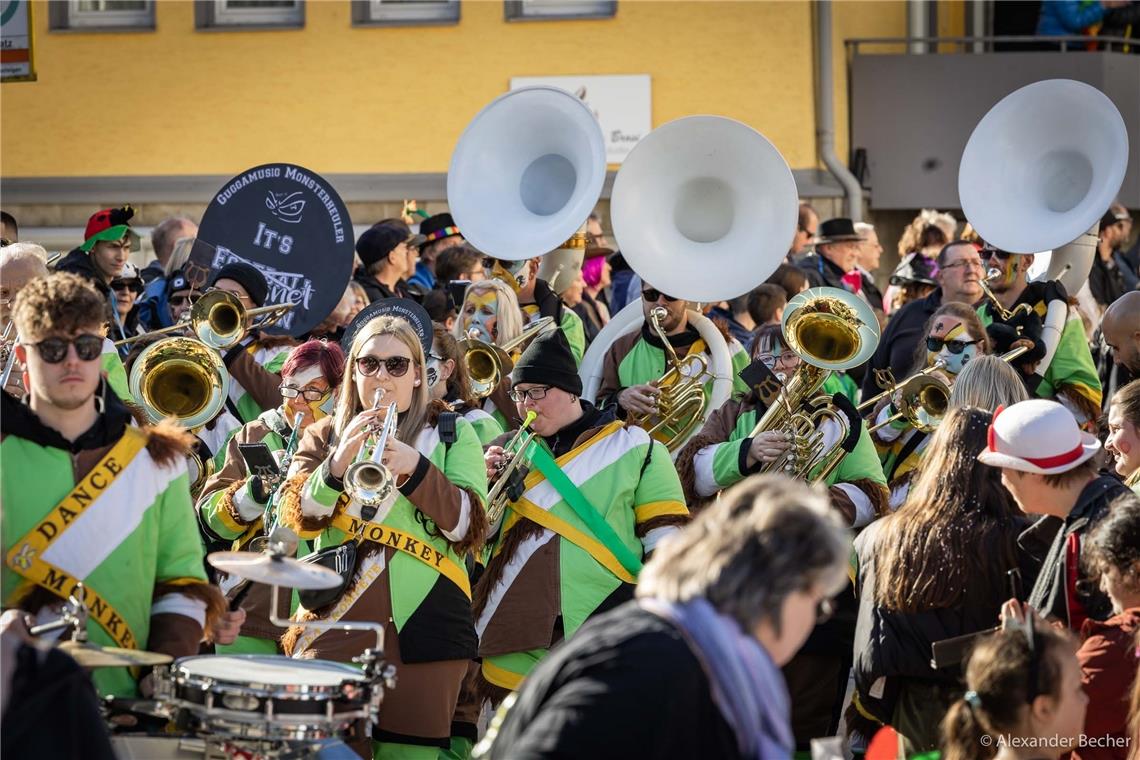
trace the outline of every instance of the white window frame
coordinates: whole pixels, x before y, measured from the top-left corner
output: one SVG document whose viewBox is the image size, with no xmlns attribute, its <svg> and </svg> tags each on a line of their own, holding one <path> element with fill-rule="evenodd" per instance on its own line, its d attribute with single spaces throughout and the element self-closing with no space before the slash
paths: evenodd
<svg viewBox="0 0 1140 760">
<path fill-rule="evenodd" d="M 414 3 L 392 2 L 388 0 L 353 0 L 353 25 L 358 26 L 399 26 L 444 25 L 457 24 L 460 18 L 460 0 L 448 0 L 436 3 Z"/>
<path fill-rule="evenodd" d="M 289 8 L 268 7 L 264 8 L 228 8 L 226 0 L 197 0 L 196 5 L 196 25 L 198 29 L 241 29 L 260 28 L 265 29 L 300 28 L 304 26 L 304 0 L 293 0 L 293 6 Z"/>
<path fill-rule="evenodd" d="M 613 18 L 616 14 L 617 0 L 504 0 L 504 15 L 507 21 L 538 20 L 599 19 Z"/>
<path fill-rule="evenodd" d="M 49 21 L 51 30 L 113 31 L 132 30 L 155 30 L 155 0 L 145 0 L 143 9 L 133 10 L 82 10 L 79 6 L 79 0 L 66 0 L 62 2 L 49 2 Z"/>
</svg>

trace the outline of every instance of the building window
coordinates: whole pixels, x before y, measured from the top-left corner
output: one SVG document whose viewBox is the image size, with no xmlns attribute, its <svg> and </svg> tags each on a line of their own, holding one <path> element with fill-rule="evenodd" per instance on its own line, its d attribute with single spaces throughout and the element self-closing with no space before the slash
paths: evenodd
<svg viewBox="0 0 1140 760">
<path fill-rule="evenodd" d="M 71 29 L 119 31 L 133 29 L 155 29 L 155 13 L 153 0 L 66 0 L 62 2 L 48 3 L 50 28 L 54 30 Z"/>
<path fill-rule="evenodd" d="M 460 7 L 459 0 L 352 0 L 353 24 L 363 26 L 369 25 L 386 26 L 447 24 L 456 24 L 460 17 Z"/>
<path fill-rule="evenodd" d="M 617 0 L 505 0 L 504 7 L 506 20 L 586 19 L 593 18 L 611 18 L 616 16 Z"/>
<path fill-rule="evenodd" d="M 304 26 L 304 5 L 302 0 L 197 0 L 195 5 L 196 25 L 198 29 L 221 28 L 299 28 Z"/>
</svg>

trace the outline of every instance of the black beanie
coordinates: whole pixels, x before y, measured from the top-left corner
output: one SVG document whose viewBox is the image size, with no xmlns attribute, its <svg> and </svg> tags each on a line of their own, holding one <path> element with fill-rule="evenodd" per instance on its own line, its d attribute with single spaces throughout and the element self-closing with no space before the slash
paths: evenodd
<svg viewBox="0 0 1140 760">
<path fill-rule="evenodd" d="M 547 385 L 558 388 L 576 396 L 581 396 L 583 387 L 574 358 L 568 343 L 561 329 L 556 329 L 534 339 L 522 354 L 511 373 L 513 383 L 533 383 Z"/>
<path fill-rule="evenodd" d="M 254 305 L 258 307 L 263 306 L 268 295 L 268 284 L 262 272 L 252 265 L 242 262 L 232 262 L 217 270 L 211 281 L 211 285 L 216 284 L 219 279 L 230 279 L 240 284 L 246 291 Z"/>
</svg>

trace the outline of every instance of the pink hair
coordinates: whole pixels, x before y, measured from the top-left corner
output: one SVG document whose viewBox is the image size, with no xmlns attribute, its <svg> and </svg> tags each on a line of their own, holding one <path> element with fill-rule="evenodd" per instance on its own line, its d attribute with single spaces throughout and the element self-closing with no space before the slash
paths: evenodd
<svg viewBox="0 0 1140 760">
<path fill-rule="evenodd" d="M 328 382 L 331 388 L 339 387 L 345 372 L 345 356 L 338 343 L 321 340 L 309 340 L 291 350 L 281 370 L 281 376 L 290 376 L 314 366 L 318 366 L 322 375 Z"/>
<path fill-rule="evenodd" d="M 582 270 L 582 276 L 588 287 L 596 287 L 599 283 L 601 279 L 604 265 L 606 260 L 604 256 L 598 256 L 587 260 L 583 263 Z"/>
</svg>

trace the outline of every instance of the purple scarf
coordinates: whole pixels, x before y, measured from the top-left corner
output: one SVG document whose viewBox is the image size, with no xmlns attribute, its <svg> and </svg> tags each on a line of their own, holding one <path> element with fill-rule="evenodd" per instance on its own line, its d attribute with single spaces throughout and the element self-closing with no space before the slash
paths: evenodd
<svg viewBox="0 0 1140 760">
<path fill-rule="evenodd" d="M 735 734 L 741 756 L 761 760 L 780 757 L 791 757 L 794 751 L 794 741 L 790 725 L 790 701 L 782 673 L 765 650 L 755 638 L 742 631 L 736 621 L 716 611 L 706 599 L 699 597 L 681 604 L 650 598 L 638 599 L 640 606 L 676 626 L 699 661 L 710 682 L 713 701 Z"/>
</svg>

